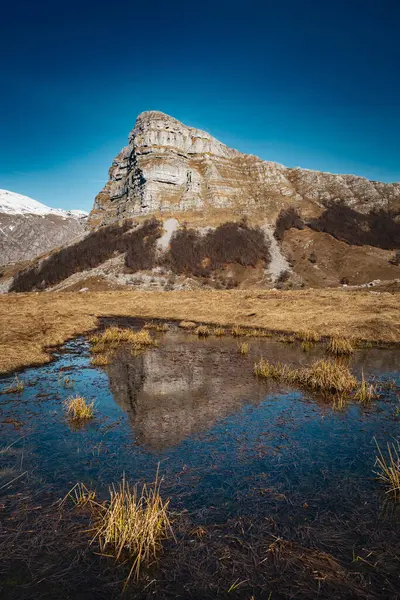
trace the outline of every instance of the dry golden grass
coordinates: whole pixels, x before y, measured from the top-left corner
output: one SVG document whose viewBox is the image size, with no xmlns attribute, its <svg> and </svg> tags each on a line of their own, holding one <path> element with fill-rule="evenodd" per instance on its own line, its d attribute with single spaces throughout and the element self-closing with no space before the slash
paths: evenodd
<svg viewBox="0 0 400 600">
<path fill-rule="evenodd" d="M 167 324 L 165 323 L 159 323 L 151 322 L 144 325 L 144 329 L 154 330 L 158 332 L 165 332 L 169 329 Z"/>
<path fill-rule="evenodd" d="M 37 293 L 0 295 L 0 372 L 4 373 L 29 365 L 46 363 L 51 357 L 48 348 L 56 346 L 79 334 L 85 334 L 98 327 L 98 317 L 113 316 L 125 316 L 184 321 L 194 321 L 222 327 L 231 327 L 233 323 L 240 327 L 261 328 L 286 334 L 312 330 L 317 335 L 347 337 L 377 342 L 400 342 L 400 294 L 382 293 L 378 296 L 367 291 L 317 290 L 285 291 L 250 291 L 232 290 L 232 291 L 142 292 L 133 291 Z"/>
<path fill-rule="evenodd" d="M 199 325 L 194 331 L 195 334 L 200 337 L 208 337 L 211 333 L 212 332 L 209 327 L 208 327 L 204 325 Z"/>
<path fill-rule="evenodd" d="M 362 379 L 355 394 L 355 398 L 361 403 L 366 404 L 368 403 L 378 396 L 377 387 L 367 382 L 364 377 L 364 373 L 362 373 Z"/>
<path fill-rule="evenodd" d="M 84 421 L 92 419 L 94 416 L 94 401 L 89 402 L 83 397 L 81 396 L 69 397 L 65 402 L 65 407 L 67 418 L 72 421 Z"/>
<path fill-rule="evenodd" d="M 97 515 L 94 521 L 94 540 L 98 540 L 101 551 L 107 555 L 112 554 L 117 560 L 124 559 L 132 561 L 131 568 L 125 586 L 133 574 L 138 580 L 142 565 L 148 565 L 155 560 L 161 548 L 161 541 L 173 534 L 169 518 L 168 501 L 164 502 L 160 494 L 160 482 L 157 477 L 153 487 L 143 486 L 140 491 L 136 485 L 131 488 L 124 477 L 118 487 L 113 485 L 110 489 L 110 500 L 104 505 L 98 505 Z"/>
<path fill-rule="evenodd" d="M 95 366 L 106 366 L 110 364 L 112 357 L 112 353 L 110 352 L 108 353 L 99 353 L 92 357 L 91 360 L 91 364 Z"/>
<path fill-rule="evenodd" d="M 333 355 L 339 356 L 342 355 L 349 355 L 354 353 L 354 348 L 353 343 L 349 339 L 341 337 L 332 337 L 329 341 L 327 348 L 327 352 Z"/>
<path fill-rule="evenodd" d="M 257 376 L 281 380 L 303 386 L 313 391 L 331 394 L 341 395 L 350 393 L 357 389 L 358 382 L 345 365 L 334 361 L 324 360 L 318 360 L 309 366 L 297 368 L 290 367 L 279 363 L 271 363 L 264 359 L 262 359 L 254 365 L 254 372 Z"/>
<path fill-rule="evenodd" d="M 240 354 L 245 355 L 247 355 L 249 351 L 249 345 L 247 342 L 243 342 L 238 346 Z"/>
<path fill-rule="evenodd" d="M 378 450 L 378 455 L 376 458 L 376 463 L 377 471 L 375 472 L 378 477 L 385 485 L 388 489 L 388 492 L 393 493 L 396 498 L 400 492 L 400 444 L 398 440 L 397 442 L 391 444 L 387 442 L 387 456 L 384 455 L 377 442 L 376 443 Z"/>
</svg>

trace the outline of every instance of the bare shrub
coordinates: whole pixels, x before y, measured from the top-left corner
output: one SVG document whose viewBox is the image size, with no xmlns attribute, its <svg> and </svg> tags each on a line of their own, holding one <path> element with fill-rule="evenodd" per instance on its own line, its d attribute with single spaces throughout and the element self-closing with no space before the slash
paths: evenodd
<svg viewBox="0 0 400 600">
<path fill-rule="evenodd" d="M 170 249 L 166 260 L 170 269 L 174 272 L 192 274 L 199 277 L 206 277 L 214 270 L 221 268 L 225 265 L 234 263 L 246 266 L 255 266 L 259 260 L 269 263 L 270 258 L 269 245 L 262 230 L 258 227 L 249 227 L 245 221 L 238 223 L 228 222 L 221 225 L 214 230 L 210 231 L 203 236 L 193 229 L 182 228 L 173 234 L 170 244 Z"/>
<path fill-rule="evenodd" d="M 279 214 L 276 222 L 274 235 L 277 240 L 282 241 L 285 231 L 292 228 L 296 228 L 301 230 L 304 229 L 304 224 L 297 210 L 293 207 L 289 207 L 289 208 L 281 210 Z"/>
<path fill-rule="evenodd" d="M 347 206 L 342 202 L 332 202 L 327 209 L 316 219 L 312 219 L 308 224 L 309 227 L 317 231 L 325 232 L 340 240 L 352 245 L 369 245 L 385 249 L 396 249 L 400 248 L 400 224 L 395 221 L 396 213 L 381 209 L 374 210 L 367 214 L 360 213 Z"/>
</svg>

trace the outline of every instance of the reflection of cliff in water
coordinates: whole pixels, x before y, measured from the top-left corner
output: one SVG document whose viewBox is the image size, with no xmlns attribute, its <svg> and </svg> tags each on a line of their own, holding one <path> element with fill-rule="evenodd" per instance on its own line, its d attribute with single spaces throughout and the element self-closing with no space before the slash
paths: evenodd
<svg viewBox="0 0 400 600">
<path fill-rule="evenodd" d="M 264 355 L 266 359 L 297 365 L 305 365 L 324 356 L 324 347 L 316 345 L 310 352 L 303 352 L 297 344 L 288 345 L 268 340 L 250 340 L 251 350 L 249 356 L 242 356 L 238 353 L 237 342 L 229 338 L 198 340 L 189 335 L 175 334 L 162 337 L 159 348 L 135 357 L 127 350 L 121 349 L 114 361 L 107 369 L 111 391 L 116 402 L 128 413 L 138 441 L 156 450 L 160 450 L 177 444 L 189 436 L 213 427 L 217 421 L 238 411 L 246 403 L 258 404 L 269 392 L 282 392 L 282 386 L 274 382 L 258 381 L 253 375 L 253 361 Z M 363 369 L 366 377 L 371 374 L 396 370 L 400 353 L 395 349 L 375 349 L 366 351 L 362 350 L 346 361 L 359 378 Z M 329 406 L 323 398 L 312 397 L 324 407 Z"/>
<path fill-rule="evenodd" d="M 169 344 L 163 344 L 156 350 L 134 357 L 128 352 L 121 351 L 108 369 L 110 388 L 117 403 L 128 412 L 138 441 L 159 450 L 176 444 L 192 434 L 205 430 L 211 427 L 220 419 L 238 410 L 247 402 L 257 403 L 265 397 L 266 387 L 258 382 L 252 374 L 251 362 L 244 364 L 243 358 L 229 348 L 218 345 L 214 348 L 208 343 L 190 342 L 182 343 L 176 342 Z"/>
</svg>

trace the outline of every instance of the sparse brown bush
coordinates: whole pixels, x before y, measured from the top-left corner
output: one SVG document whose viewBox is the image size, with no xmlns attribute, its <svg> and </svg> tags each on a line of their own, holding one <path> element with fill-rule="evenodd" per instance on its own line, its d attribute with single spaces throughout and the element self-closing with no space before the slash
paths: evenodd
<svg viewBox="0 0 400 600">
<path fill-rule="evenodd" d="M 304 224 L 297 210 L 293 207 L 289 207 L 289 208 L 281 210 L 279 214 L 276 222 L 274 235 L 277 240 L 282 241 L 285 231 L 291 229 L 291 228 L 304 229 Z"/>
<path fill-rule="evenodd" d="M 171 239 L 169 252 L 166 260 L 170 269 L 175 273 L 182 273 L 191 274 L 198 277 L 206 277 L 214 270 L 221 268 L 225 265 L 234 263 L 246 266 L 255 266 L 260 259 L 266 263 L 270 261 L 269 245 L 265 238 L 263 231 L 258 227 L 250 227 L 243 221 L 239 223 L 227 222 L 203 235 L 192 229 L 183 228 L 175 232 Z M 227 282 L 225 286 L 234 287 L 238 284 L 233 279 L 231 283 Z"/>
<path fill-rule="evenodd" d="M 345 205 L 345 202 L 332 202 L 319 218 L 311 220 L 307 225 L 314 230 L 328 233 L 338 239 L 352 245 L 369 245 L 389 250 L 400 249 L 400 223 L 395 221 L 396 213 L 388 211 L 382 209 L 374 210 L 367 214 L 360 213 Z"/>
</svg>

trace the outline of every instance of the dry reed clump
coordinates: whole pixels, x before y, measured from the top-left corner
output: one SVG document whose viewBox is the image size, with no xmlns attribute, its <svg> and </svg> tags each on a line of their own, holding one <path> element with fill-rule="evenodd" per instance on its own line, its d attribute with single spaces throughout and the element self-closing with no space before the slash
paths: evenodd
<svg viewBox="0 0 400 600">
<path fill-rule="evenodd" d="M 169 330 L 169 326 L 165 323 L 156 323 L 152 321 L 153 322 L 146 323 L 143 328 L 143 329 L 152 330 L 159 332 L 165 332 Z"/>
<path fill-rule="evenodd" d="M 72 421 L 82 421 L 91 420 L 94 416 L 94 401 L 89 402 L 83 397 L 81 396 L 69 397 L 65 402 L 65 406 L 67 418 Z"/>
<path fill-rule="evenodd" d="M 242 342 L 238 347 L 240 354 L 245 355 L 247 355 L 249 351 L 249 344 L 246 342 Z"/>
<path fill-rule="evenodd" d="M 95 501 L 96 499 L 96 492 L 88 488 L 85 484 L 81 483 L 77 483 L 67 494 L 63 500 L 61 501 L 61 505 L 65 503 L 67 499 L 71 499 L 73 503 L 77 506 L 82 507 Z"/>
<path fill-rule="evenodd" d="M 196 329 L 197 325 L 195 322 L 191 321 L 182 321 L 179 323 L 179 327 L 186 330 L 191 330 Z"/>
<path fill-rule="evenodd" d="M 207 337 L 211 334 L 211 330 L 205 325 L 199 325 L 194 331 L 195 334 L 199 337 Z"/>
<path fill-rule="evenodd" d="M 214 329 L 213 334 L 214 335 L 217 337 L 221 337 L 225 335 L 226 335 L 226 330 L 223 328 L 218 327 Z"/>
<path fill-rule="evenodd" d="M 118 560 L 133 561 L 125 584 L 125 588 L 132 575 L 138 579 L 143 565 L 147 566 L 156 559 L 161 547 L 161 541 L 173 535 L 168 509 L 169 501 L 163 501 L 160 494 L 160 481 L 157 475 L 154 485 L 149 488 L 145 483 L 140 491 L 137 485 L 130 486 L 124 477 L 118 486 L 113 485 L 110 489 L 110 499 L 105 505 L 94 505 L 94 520 L 93 524 L 94 536 L 92 542 L 97 539 L 102 553 L 111 554 Z"/>
<path fill-rule="evenodd" d="M 385 485 L 388 489 L 388 493 L 393 493 L 396 499 L 400 492 L 400 444 L 399 440 L 391 444 L 387 442 L 387 447 L 388 453 L 386 458 L 383 453 L 376 440 L 375 440 L 378 450 L 378 454 L 375 465 L 378 469 L 375 472 L 378 477 Z"/>
<path fill-rule="evenodd" d="M 336 356 L 343 355 L 349 355 L 354 353 L 354 348 L 353 344 L 349 339 L 341 337 L 331 337 L 328 344 L 327 348 L 327 352 Z"/>
<path fill-rule="evenodd" d="M 92 352 L 101 354 L 110 350 L 108 349 L 114 350 L 122 344 L 126 343 L 133 347 L 134 350 L 139 351 L 144 349 L 147 347 L 156 345 L 155 341 L 147 330 L 143 329 L 138 331 L 126 328 L 114 327 L 109 327 L 99 334 L 93 335 L 90 339 Z"/>
<path fill-rule="evenodd" d="M 334 394 L 344 394 L 353 392 L 357 388 L 358 383 L 347 367 L 337 362 L 325 360 L 320 360 L 307 367 L 294 368 L 278 363 L 273 364 L 262 358 L 259 362 L 254 364 L 254 373 L 258 376 L 265 378 L 271 378 L 285 381 L 289 383 L 294 383 L 305 387 L 313 391 Z"/>
<path fill-rule="evenodd" d="M 295 334 L 295 338 L 298 340 L 305 342 L 310 342 L 314 343 L 319 342 L 321 338 L 320 334 L 316 333 L 315 331 L 309 330 L 301 330 Z"/>
<path fill-rule="evenodd" d="M 105 354 L 101 353 L 97 354 L 91 358 L 91 364 L 95 366 L 106 366 L 110 364 L 113 354 L 112 352 L 109 352 Z"/>
<path fill-rule="evenodd" d="M 367 382 L 364 377 L 364 373 L 362 373 L 362 379 L 359 385 L 354 397 L 361 403 L 365 404 L 371 401 L 378 396 L 377 387 Z"/>
</svg>

